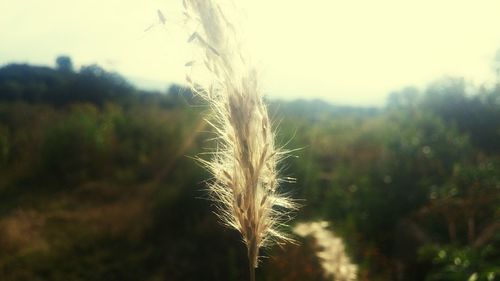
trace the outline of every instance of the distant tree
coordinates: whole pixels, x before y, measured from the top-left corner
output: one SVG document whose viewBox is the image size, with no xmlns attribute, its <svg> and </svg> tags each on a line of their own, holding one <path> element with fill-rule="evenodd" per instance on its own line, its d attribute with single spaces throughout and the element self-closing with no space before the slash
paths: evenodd
<svg viewBox="0 0 500 281">
<path fill-rule="evenodd" d="M 402 90 L 394 92 L 391 93 L 388 98 L 387 103 L 388 108 L 410 108 L 415 106 L 417 102 L 419 95 L 419 90 L 415 87 L 406 87 L 402 89 Z"/>
<path fill-rule="evenodd" d="M 493 61 L 493 68 L 496 74 L 498 84 L 499 82 L 500 84 L 500 49 L 498 49 L 496 53 L 496 55 Z"/>
<path fill-rule="evenodd" d="M 71 58 L 68 56 L 58 56 L 56 60 L 56 69 L 60 71 L 67 72 L 73 72 L 73 66 Z"/>
</svg>

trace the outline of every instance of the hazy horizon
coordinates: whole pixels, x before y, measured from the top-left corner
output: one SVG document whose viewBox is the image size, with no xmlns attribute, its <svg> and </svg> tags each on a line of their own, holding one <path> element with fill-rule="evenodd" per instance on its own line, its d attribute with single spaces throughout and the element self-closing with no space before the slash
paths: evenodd
<svg viewBox="0 0 500 281">
<path fill-rule="evenodd" d="M 423 1 L 403 4 L 397 1 L 387 0 L 371 3 L 360 1 L 337 3 L 322 1 L 257 1 L 242 1 L 245 13 L 246 41 L 262 73 L 265 94 L 271 97 L 287 99 L 306 98 L 319 98 L 335 104 L 369 106 L 382 106 L 391 92 L 409 86 L 423 88 L 429 83 L 444 76 L 458 76 L 475 85 L 494 81 L 493 63 L 500 44 L 500 34 L 495 30 L 500 23 L 496 13 L 500 8 L 500 2 L 484 0 L 457 3 L 453 1 Z M 107 69 L 138 80 L 150 81 L 151 86 L 172 83 L 183 83 L 185 74 L 184 65 L 192 55 L 186 44 L 187 35 L 179 27 L 180 8 L 173 4 L 181 1 L 108 1 L 104 3 L 95 0 L 69 4 L 61 0 L 52 0 L 41 3 L 30 0 L 0 4 L 4 14 L 0 21 L 0 64 L 19 62 L 52 66 L 56 57 L 63 54 L 72 57 L 76 67 L 96 63 Z M 157 9 L 165 13 L 166 25 L 158 24 Z M 148 87 L 147 82 L 139 87 Z"/>
</svg>

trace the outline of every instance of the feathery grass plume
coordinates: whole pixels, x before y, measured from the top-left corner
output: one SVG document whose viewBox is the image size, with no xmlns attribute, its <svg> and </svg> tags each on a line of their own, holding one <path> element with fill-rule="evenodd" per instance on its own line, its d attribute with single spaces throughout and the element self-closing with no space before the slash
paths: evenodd
<svg viewBox="0 0 500 281">
<path fill-rule="evenodd" d="M 279 182 L 277 164 L 287 153 L 275 146 L 274 137 L 266 106 L 263 101 L 257 73 L 243 49 L 238 37 L 237 21 L 230 19 L 235 8 L 230 1 L 202 0 L 184 0 L 187 22 L 194 24 L 195 28 L 188 41 L 195 43 L 202 49 L 201 63 L 188 63 L 189 68 L 195 65 L 204 65 L 208 79 L 204 82 L 188 76 L 187 80 L 195 91 L 203 96 L 210 104 L 214 113 L 214 119 L 211 123 L 217 134 L 217 148 L 211 160 L 200 160 L 213 175 L 214 179 L 210 186 L 210 196 L 216 203 L 217 213 L 224 224 L 239 231 L 247 247 L 251 278 L 254 279 L 254 270 L 258 264 L 259 249 L 272 243 L 292 241 L 277 229 L 290 218 L 290 212 L 298 207 L 293 201 L 278 191 Z"/>
<path fill-rule="evenodd" d="M 357 273 L 358 267 L 354 264 L 352 264 L 350 259 L 345 252 L 345 247 L 343 241 L 334 235 L 335 234 L 328 229 L 329 224 L 325 221 L 314 222 L 300 223 L 295 226 L 294 231 L 297 234 L 302 237 L 311 236 L 315 239 L 318 248 L 316 255 L 319 259 L 326 277 L 330 277 L 336 281 L 353 281 L 357 280 Z"/>
</svg>

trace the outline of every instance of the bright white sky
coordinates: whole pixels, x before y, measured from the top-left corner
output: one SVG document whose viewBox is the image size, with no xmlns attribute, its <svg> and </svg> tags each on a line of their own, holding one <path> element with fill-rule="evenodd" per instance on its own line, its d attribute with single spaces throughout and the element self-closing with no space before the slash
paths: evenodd
<svg viewBox="0 0 500 281">
<path fill-rule="evenodd" d="M 410 85 L 421 86 L 444 75 L 460 75 L 478 84 L 493 78 L 492 65 L 496 51 L 500 46 L 500 0 L 422 0 L 416 1 L 394 0 L 352 0 L 348 1 L 320 0 L 241 0 L 246 11 L 248 43 L 262 70 L 267 94 L 272 97 L 291 98 L 322 98 L 337 104 L 364 105 L 382 105 L 389 92 Z M 97 63 L 110 70 L 118 71 L 126 76 L 161 82 L 184 82 L 184 63 L 190 60 L 191 53 L 185 47 L 186 35 L 179 32 L 175 20 L 167 21 L 166 29 L 158 25 L 148 33 L 143 30 L 157 20 L 156 10 L 160 8 L 169 20 L 179 14 L 176 3 L 182 0 L 87 0 L 83 1 L 61 0 L 28 0 L 16 1 L 0 0 L 0 64 L 15 62 L 52 65 L 57 55 L 64 54 L 71 56 L 76 66 Z"/>
</svg>

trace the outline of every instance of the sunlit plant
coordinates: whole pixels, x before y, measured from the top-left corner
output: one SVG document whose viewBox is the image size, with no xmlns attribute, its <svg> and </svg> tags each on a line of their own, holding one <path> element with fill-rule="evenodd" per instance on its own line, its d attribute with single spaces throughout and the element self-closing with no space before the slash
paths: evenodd
<svg viewBox="0 0 500 281">
<path fill-rule="evenodd" d="M 258 72 L 252 64 L 240 41 L 237 14 L 234 5 L 228 1 L 204 0 L 184 0 L 186 25 L 192 27 L 188 41 L 197 46 L 201 53 L 198 59 L 185 64 L 190 67 L 197 67 L 203 70 L 195 75 L 188 75 L 187 79 L 193 90 L 207 100 L 212 108 L 213 116 L 209 121 L 217 135 L 216 148 L 210 160 L 199 160 L 212 174 L 215 178 L 209 186 L 210 197 L 216 204 L 217 213 L 222 223 L 239 231 L 247 248 L 251 281 L 255 279 L 255 269 L 258 265 L 260 249 L 275 242 L 280 243 L 291 240 L 280 231 L 281 226 L 290 219 L 289 212 L 297 208 L 296 203 L 279 191 L 280 180 L 277 166 L 286 154 L 284 150 L 276 147 L 275 139 L 265 103 L 263 101 Z"/>
<path fill-rule="evenodd" d="M 317 246 L 316 255 L 320 261 L 325 277 L 331 280 L 340 281 L 353 281 L 357 280 L 357 273 L 358 269 L 357 265 L 353 264 L 346 253 L 343 241 L 328 229 L 329 224 L 325 221 L 319 221 L 315 222 L 308 222 L 300 223 L 295 226 L 294 231 L 297 235 L 304 237 L 311 236 L 315 241 Z"/>
</svg>

